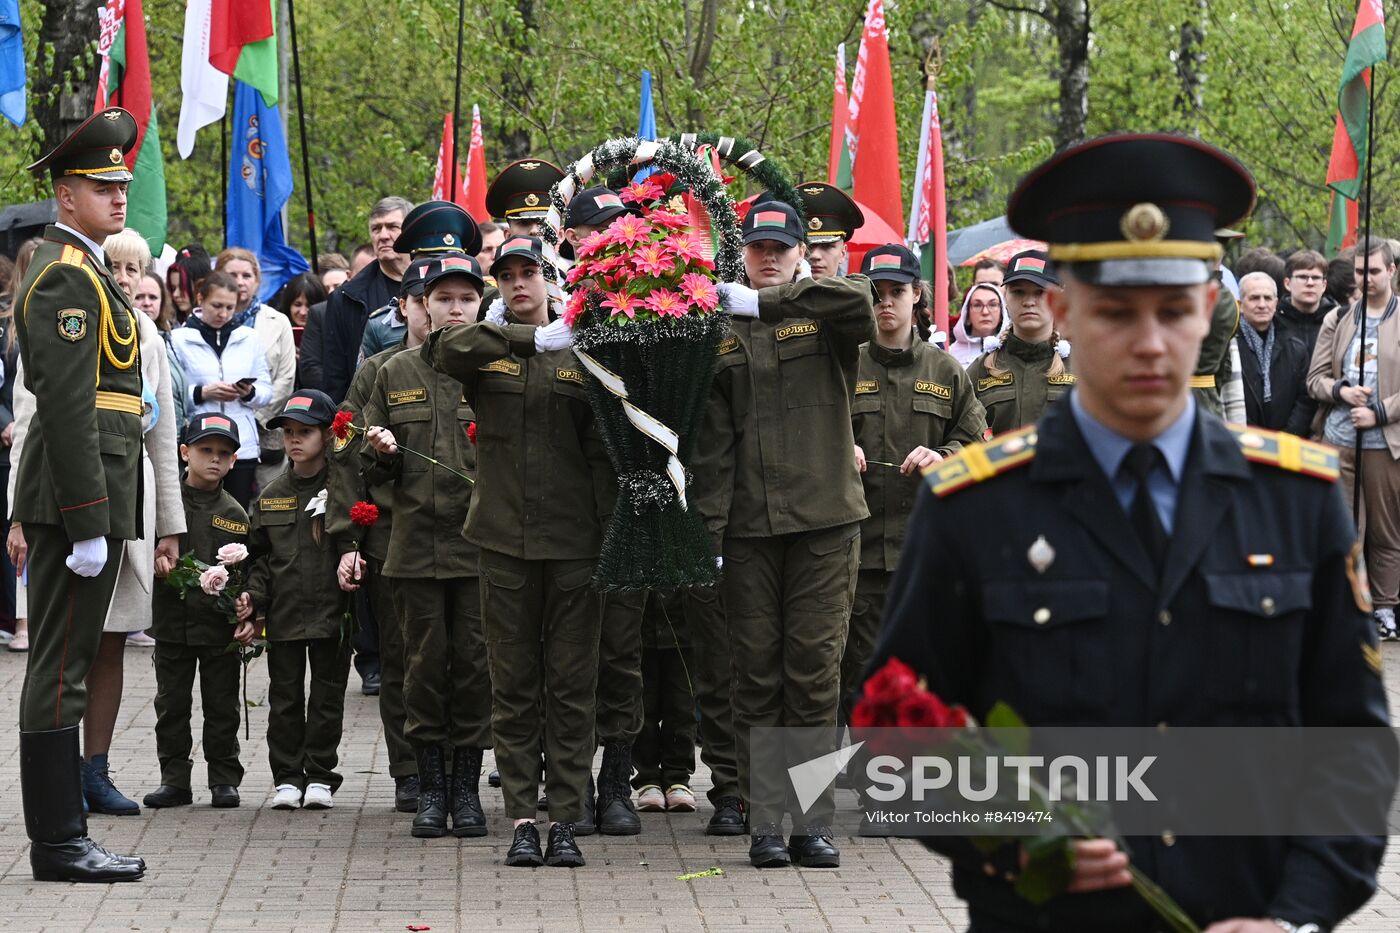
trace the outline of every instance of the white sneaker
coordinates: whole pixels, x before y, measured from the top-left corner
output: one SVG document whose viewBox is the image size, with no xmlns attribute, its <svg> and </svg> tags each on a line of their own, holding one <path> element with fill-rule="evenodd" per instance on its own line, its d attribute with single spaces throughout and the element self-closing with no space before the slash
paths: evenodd
<svg viewBox="0 0 1400 933">
<path fill-rule="evenodd" d="M 300 808 L 302 804 L 302 793 L 295 785 L 277 785 L 275 796 L 271 804 L 272 809 L 287 810 L 292 810 Z"/>
<path fill-rule="evenodd" d="M 659 785 L 649 784 L 639 789 L 637 793 L 636 805 L 637 811 L 648 812 L 664 812 L 666 808 L 666 799 Z"/>
<path fill-rule="evenodd" d="M 333 798 L 331 788 L 327 785 L 316 783 L 309 783 L 306 789 L 302 805 L 308 809 L 329 809 L 333 807 Z"/>
</svg>

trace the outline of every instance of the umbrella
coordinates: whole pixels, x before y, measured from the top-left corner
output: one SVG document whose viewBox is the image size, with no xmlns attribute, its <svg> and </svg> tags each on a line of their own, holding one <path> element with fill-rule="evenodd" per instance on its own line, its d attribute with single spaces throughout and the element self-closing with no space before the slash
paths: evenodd
<svg viewBox="0 0 1400 933">
<path fill-rule="evenodd" d="M 1004 216 L 949 231 L 947 247 L 949 261 L 955 265 L 964 264 L 965 260 L 988 248 L 1019 236 L 1008 225 Z"/>
<path fill-rule="evenodd" d="M 984 259 L 992 259 L 1004 265 L 1014 256 L 1019 253 L 1030 250 L 1046 251 L 1047 244 L 1041 241 L 1030 239 L 1017 238 L 1004 241 L 988 247 L 971 256 L 962 262 L 961 266 L 972 266 Z"/>
</svg>

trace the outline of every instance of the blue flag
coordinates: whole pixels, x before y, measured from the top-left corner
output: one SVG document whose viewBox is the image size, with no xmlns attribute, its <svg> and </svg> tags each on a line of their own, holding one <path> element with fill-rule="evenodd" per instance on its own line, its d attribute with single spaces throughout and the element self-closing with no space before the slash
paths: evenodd
<svg viewBox="0 0 1400 933">
<path fill-rule="evenodd" d="M 288 150 L 277 106 L 267 106 L 256 88 L 236 80 L 231 136 L 231 154 L 227 208 L 228 245 L 246 248 L 257 255 L 261 269 L 260 301 L 268 301 L 289 279 L 309 270 L 309 264 L 301 254 L 286 244 L 282 227 L 281 210 L 294 188 Z"/>
<path fill-rule="evenodd" d="M 0 0 L 0 113 L 16 126 L 22 126 L 26 118 L 26 73 L 19 7 L 19 0 Z"/>
<path fill-rule="evenodd" d="M 656 123 L 652 95 L 652 80 L 650 71 L 643 69 L 641 79 L 641 87 L 638 138 L 645 140 L 656 140 Z M 634 175 L 633 181 L 642 181 L 657 170 L 653 168 L 644 168 Z"/>
</svg>

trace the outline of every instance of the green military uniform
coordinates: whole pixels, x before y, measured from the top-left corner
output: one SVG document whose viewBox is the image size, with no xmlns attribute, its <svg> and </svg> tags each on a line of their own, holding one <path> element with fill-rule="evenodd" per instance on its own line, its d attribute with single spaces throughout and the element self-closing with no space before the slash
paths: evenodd
<svg viewBox="0 0 1400 933">
<path fill-rule="evenodd" d="M 1229 348 L 1237 329 L 1240 315 L 1238 303 L 1228 289 L 1221 285 L 1218 297 L 1212 313 L 1209 331 L 1202 343 L 1195 370 L 1190 382 L 1193 396 L 1205 410 L 1217 416 L 1224 416 L 1222 393 L 1232 374 L 1232 369 Z"/>
<path fill-rule="evenodd" d="M 800 281 L 758 291 L 758 318 L 735 318 L 732 334 L 721 346 L 701 444 L 695 460 L 700 509 L 709 530 L 722 544 L 724 579 L 722 585 L 732 651 L 733 723 L 738 743 L 738 776 L 760 823 L 781 822 L 786 790 L 782 776 L 750 772 L 750 729 L 765 726 L 835 726 L 838 700 L 840 663 L 857 570 L 859 523 L 869 516 L 853 461 L 849 395 L 856 380 L 859 348 L 873 330 L 871 284 L 864 276 Z M 812 823 L 821 823 L 831 804 L 830 790 L 812 812 Z"/>
<path fill-rule="evenodd" d="M 507 817 L 534 818 L 540 749 L 543 743 L 550 813 L 558 822 L 578 822 L 586 808 L 585 793 L 594 750 L 595 706 L 601 599 L 588 585 L 601 543 L 602 522 L 615 497 L 615 477 L 595 427 L 584 387 L 584 370 L 571 350 L 536 353 L 532 325 L 484 323 L 444 328 L 431 335 L 421 354 L 438 370 L 459 379 L 478 417 L 478 486 L 466 519 L 465 538 L 481 548 L 483 625 L 492 672 L 494 737 Z"/>
<path fill-rule="evenodd" d="M 1050 343 L 1028 343 L 1009 330 L 1001 347 L 974 360 L 967 371 L 977 398 L 986 411 L 986 421 L 994 436 L 1037 420 L 1049 405 L 1067 393 L 1075 380 L 1068 358 L 1056 367 L 1057 351 Z M 1063 371 L 1051 373 L 1052 367 Z"/>
<path fill-rule="evenodd" d="M 175 589 L 158 580 L 153 597 L 153 618 L 149 633 L 156 641 L 153 656 L 157 687 L 154 703 L 156 715 L 155 735 L 162 785 L 191 790 L 192 713 L 193 685 L 198 672 L 203 716 L 202 749 L 208 770 L 208 784 L 238 786 L 244 774 L 237 735 L 240 718 L 239 658 L 228 650 L 233 642 L 233 627 L 214 599 L 196 587 L 182 597 Z M 188 530 L 180 536 L 180 552 L 212 565 L 220 548 L 228 544 L 248 544 L 249 532 L 248 515 L 225 489 L 200 490 L 182 483 L 181 490 Z"/>
<path fill-rule="evenodd" d="M 138 858 L 112 855 L 88 839 L 82 796 L 77 726 L 86 706 L 85 679 L 96 655 L 121 562 L 122 541 L 142 537 L 142 380 L 135 312 L 100 256 L 101 247 L 64 224 L 49 225 L 15 296 L 14 317 L 27 386 L 35 396 L 35 412 L 17 476 L 12 520 L 23 525 L 28 545 L 30 651 L 19 705 L 21 784 L 32 871 L 36 880 L 119 881 L 140 879 L 146 864 Z M 91 115 L 76 131 L 28 169 L 49 174 L 56 184 L 98 192 L 113 183 L 125 185 L 133 178 L 124 161 L 138 136 L 134 117 L 118 107 Z M 68 224 L 91 224 L 97 237 L 114 220 L 100 201 L 75 201 L 72 211 L 60 205 L 60 219 Z M 96 574 L 84 577 L 66 566 L 71 553 L 80 570 Z M 98 567 L 99 548 L 105 547 L 105 561 Z"/>
<path fill-rule="evenodd" d="M 392 526 L 393 500 L 391 483 L 369 486 L 362 476 L 360 452 L 364 442 L 361 434 L 335 441 L 328 457 L 329 468 L 325 531 L 333 541 L 354 540 L 367 566 L 361 580 L 378 629 L 381 672 L 379 707 L 391 777 L 399 778 L 416 775 L 417 766 L 405 736 L 403 632 L 395 612 L 390 581 L 381 574 Z M 405 348 L 401 343 L 369 358 L 358 368 L 339 410 L 354 413 L 357 429 L 367 428 L 361 415 L 381 366 Z M 379 510 L 378 522 L 364 531 L 354 527 L 349 519 L 350 508 L 359 500 L 375 504 Z"/>
<path fill-rule="evenodd" d="M 269 681 L 268 754 L 275 786 L 290 785 L 304 791 L 309 783 L 322 784 L 335 791 L 343 780 L 336 770 L 351 652 L 351 636 L 345 620 L 346 595 L 339 590 L 336 577 L 339 555 L 323 530 L 324 519 L 307 512 L 308 505 L 327 487 L 328 469 L 306 478 L 296 474 L 290 464 L 253 500 L 251 516 L 251 548 L 254 560 L 246 588 L 266 632 Z M 305 391 L 291 396 L 288 408 L 311 394 Z M 310 690 L 305 688 L 308 664 L 310 671 Z M 330 398 L 323 397 L 329 411 Z"/>
<path fill-rule="evenodd" d="M 923 446 L 948 456 L 983 438 L 987 418 L 965 370 L 951 355 L 916 338 L 908 349 L 896 352 L 871 341 L 862 348 L 851 414 L 855 441 L 868 459 L 900 464 L 915 447 Z M 897 469 L 871 464 L 861 476 L 870 517 L 861 525 L 860 570 L 841 670 L 842 722 L 848 717 L 860 676 L 873 651 L 883 612 L 885 592 L 897 566 L 907 522 L 921 484 L 920 473 L 904 476 Z"/>
<path fill-rule="evenodd" d="M 391 582 L 397 620 L 404 640 L 405 737 L 412 747 L 490 748 L 490 678 L 482 642 L 477 548 L 462 537 L 461 530 L 475 495 L 472 484 L 409 453 L 379 454 L 366 444 L 360 454 L 368 483 L 389 488 L 395 514 L 382 571 Z M 458 381 L 434 371 L 416 351 L 394 354 L 380 366 L 363 410 L 364 424 L 388 427 L 399 444 L 431 456 L 453 469 L 474 475 L 477 447 L 468 439 L 468 428 L 476 419 Z"/>
</svg>

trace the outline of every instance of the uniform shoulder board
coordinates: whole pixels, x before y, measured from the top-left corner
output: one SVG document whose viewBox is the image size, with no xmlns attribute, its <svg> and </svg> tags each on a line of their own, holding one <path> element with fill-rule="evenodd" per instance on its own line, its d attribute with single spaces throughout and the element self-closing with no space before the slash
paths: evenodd
<svg viewBox="0 0 1400 933">
<path fill-rule="evenodd" d="M 1295 435 L 1232 423 L 1226 425 L 1234 436 L 1244 457 L 1251 462 L 1268 464 L 1282 469 L 1332 481 L 1339 478 L 1339 462 L 1336 450 L 1330 446 L 1302 439 Z"/>
<path fill-rule="evenodd" d="M 392 302 L 373 311 L 368 315 L 368 319 L 373 319 L 382 316 L 391 311 L 395 310 L 397 306 L 397 302 Z"/>
<path fill-rule="evenodd" d="M 1035 425 L 1031 425 L 996 437 L 989 441 L 968 446 L 951 458 L 932 464 L 923 470 L 925 479 L 934 494 L 942 497 L 1028 463 L 1033 459 L 1038 438 Z"/>
</svg>

